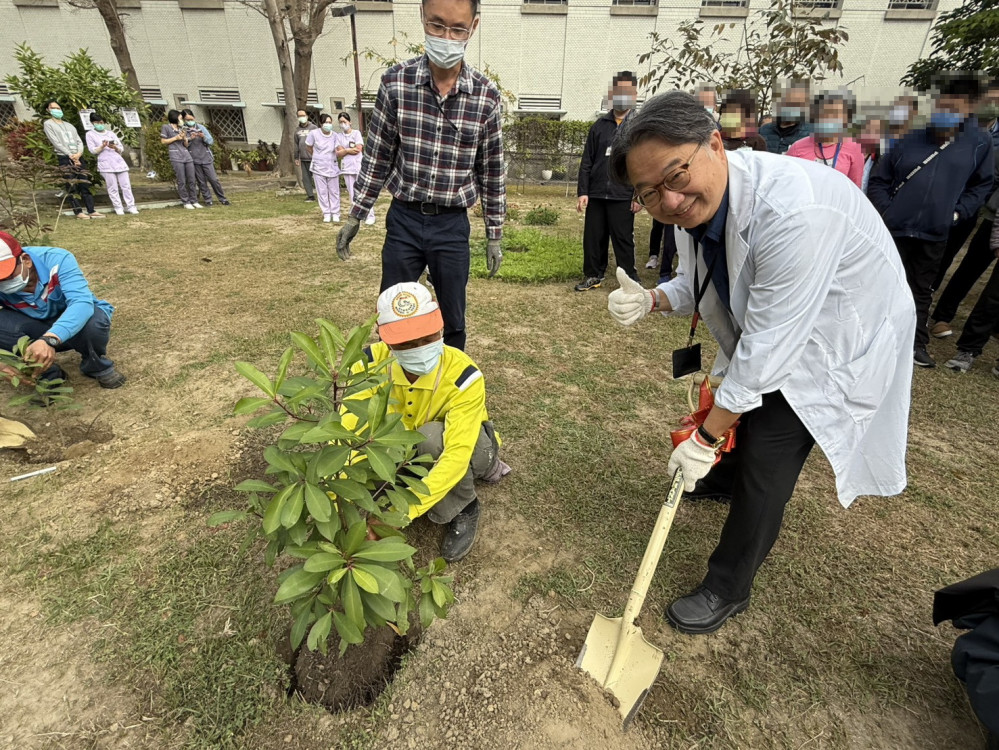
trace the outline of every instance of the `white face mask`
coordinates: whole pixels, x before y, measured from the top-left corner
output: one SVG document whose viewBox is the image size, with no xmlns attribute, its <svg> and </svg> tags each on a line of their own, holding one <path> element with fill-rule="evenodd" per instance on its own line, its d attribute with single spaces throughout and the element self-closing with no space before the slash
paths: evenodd
<svg viewBox="0 0 999 750">
<path fill-rule="evenodd" d="M 392 350 L 393 355 L 404 370 L 414 375 L 422 376 L 433 372 L 438 366 L 443 350 L 443 338 L 420 347 L 404 350 Z"/>
<path fill-rule="evenodd" d="M 27 285 L 28 279 L 22 277 L 23 273 L 23 260 L 22 263 L 22 273 L 8 279 L 0 281 L 0 293 L 9 294 L 15 294 L 21 292 Z"/>
<path fill-rule="evenodd" d="M 892 107 L 889 113 L 888 118 L 891 125 L 903 125 L 907 120 L 909 111 L 907 107 L 903 106 Z"/>
<path fill-rule="evenodd" d="M 458 65 L 464 57 L 467 41 L 451 40 L 445 38 L 432 36 L 428 34 L 425 38 L 425 49 L 430 61 L 439 67 L 445 69 L 450 69 Z"/>
<path fill-rule="evenodd" d="M 349 123 L 341 123 L 341 128 L 343 132 L 348 133 L 351 131 L 351 124 Z"/>
<path fill-rule="evenodd" d="M 634 107 L 636 101 L 636 97 L 625 94 L 612 95 L 612 100 L 613 108 L 618 111 L 622 111 L 629 110 Z"/>
</svg>

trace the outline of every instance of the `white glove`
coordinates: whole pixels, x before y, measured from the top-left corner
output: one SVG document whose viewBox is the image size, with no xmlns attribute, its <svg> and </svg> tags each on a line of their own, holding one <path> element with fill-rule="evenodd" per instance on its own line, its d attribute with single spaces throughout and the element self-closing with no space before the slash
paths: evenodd
<svg viewBox="0 0 999 750">
<path fill-rule="evenodd" d="M 701 438 L 696 429 L 692 435 L 673 450 L 668 463 L 667 475 L 673 475 L 677 468 L 682 468 L 685 492 L 693 492 L 698 481 L 706 476 L 717 460 L 717 455 L 715 449 Z"/>
<path fill-rule="evenodd" d="M 616 272 L 620 288 L 611 292 L 608 297 L 608 309 L 613 318 L 619 323 L 626 326 L 633 325 L 650 313 L 656 300 L 653 292 L 646 289 L 628 276 L 622 268 L 618 267 Z"/>
</svg>

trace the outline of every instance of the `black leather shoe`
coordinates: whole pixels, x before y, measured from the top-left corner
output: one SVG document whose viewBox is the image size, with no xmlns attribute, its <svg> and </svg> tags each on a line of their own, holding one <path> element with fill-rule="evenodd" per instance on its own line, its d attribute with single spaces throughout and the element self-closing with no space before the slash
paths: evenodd
<svg viewBox="0 0 999 750">
<path fill-rule="evenodd" d="M 684 492 L 681 499 L 684 501 L 712 501 L 720 503 L 727 504 L 731 502 L 731 496 L 723 493 L 710 491 L 700 492 L 696 490 L 692 492 Z"/>
<path fill-rule="evenodd" d="M 480 509 L 479 501 L 475 499 L 448 523 L 441 549 L 441 555 L 447 563 L 457 562 L 466 556 L 470 551 L 476 538 Z"/>
<path fill-rule="evenodd" d="M 747 609 L 750 600 L 749 596 L 737 601 L 728 601 L 720 597 L 702 585 L 690 594 L 673 602 L 666 611 L 665 617 L 671 625 L 681 632 L 689 634 L 707 634 L 718 630 L 727 619 Z"/>
</svg>

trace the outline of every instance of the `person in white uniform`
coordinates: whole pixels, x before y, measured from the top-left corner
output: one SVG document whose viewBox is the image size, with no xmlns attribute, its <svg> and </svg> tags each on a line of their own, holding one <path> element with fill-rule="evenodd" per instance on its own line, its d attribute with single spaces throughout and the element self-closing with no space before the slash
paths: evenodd
<svg viewBox="0 0 999 750">
<path fill-rule="evenodd" d="M 688 316 L 697 309 L 719 346 L 713 373 L 725 376 L 703 425 L 671 453 L 669 472 L 682 468 L 688 493 L 729 497 L 732 505 L 701 585 L 669 606 L 666 619 L 684 633 L 710 633 L 748 606 L 754 576 L 779 535 L 785 508 L 813 444 L 817 443 L 833 467 L 839 501 L 848 507 L 858 495 L 895 495 L 906 486 L 905 455 L 912 367 L 911 342 L 915 327 L 915 308 L 893 240 L 873 206 L 847 177 L 820 164 L 759 152 L 726 150 L 714 123 L 697 99 L 681 91 L 652 97 L 619 133 L 612 147 L 611 174 L 635 188 L 636 199 L 659 222 L 677 225 L 678 276 L 650 291 L 619 273 L 621 288 L 609 294 L 609 311 L 618 322 L 631 326 L 652 312 Z M 735 449 L 717 462 L 726 432 L 737 423 Z M 695 370 L 698 357 L 686 350 L 678 353 Z"/>
</svg>

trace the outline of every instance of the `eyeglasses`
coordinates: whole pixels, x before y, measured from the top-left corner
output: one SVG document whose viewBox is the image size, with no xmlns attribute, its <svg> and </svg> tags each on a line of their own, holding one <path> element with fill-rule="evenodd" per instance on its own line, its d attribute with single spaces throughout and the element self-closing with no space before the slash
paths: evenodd
<svg viewBox="0 0 999 750">
<path fill-rule="evenodd" d="M 658 185 L 644 190 L 640 193 L 636 193 L 634 199 L 638 204 L 647 209 L 654 207 L 661 201 L 664 191 L 678 192 L 684 189 L 690 182 L 690 175 L 689 168 L 693 159 L 704 144 L 699 144 L 691 154 L 687 161 L 672 172 Z"/>
<path fill-rule="evenodd" d="M 450 27 L 439 23 L 424 21 L 424 27 L 427 33 L 434 37 L 438 37 L 442 38 L 449 35 L 449 38 L 458 41 L 465 41 L 469 39 L 472 32 L 471 29 L 463 27 Z"/>
</svg>

